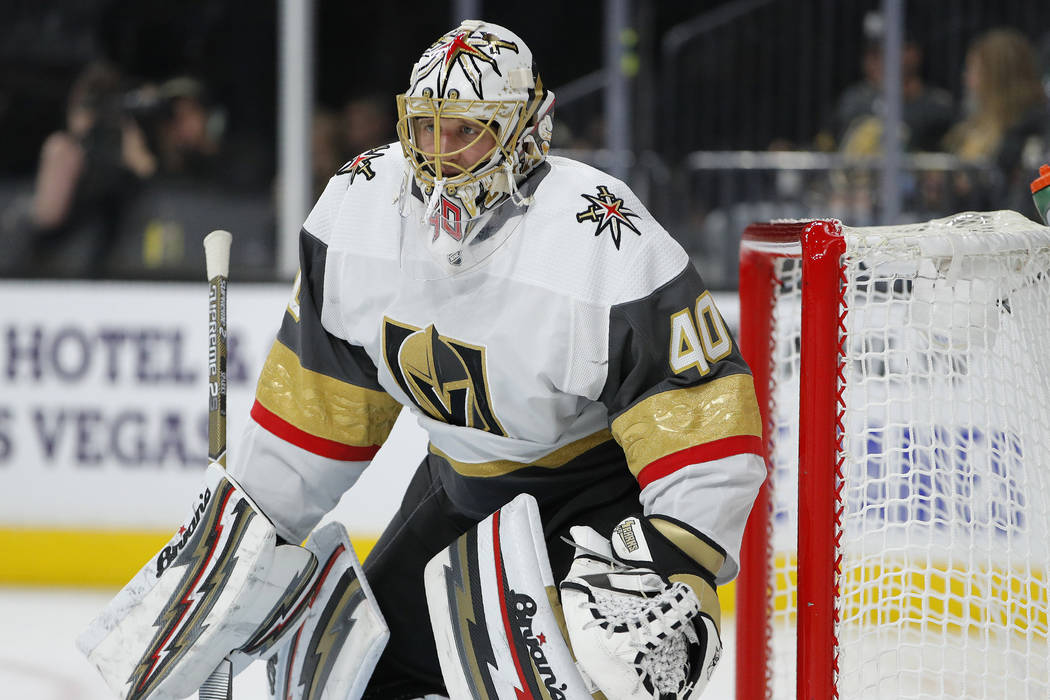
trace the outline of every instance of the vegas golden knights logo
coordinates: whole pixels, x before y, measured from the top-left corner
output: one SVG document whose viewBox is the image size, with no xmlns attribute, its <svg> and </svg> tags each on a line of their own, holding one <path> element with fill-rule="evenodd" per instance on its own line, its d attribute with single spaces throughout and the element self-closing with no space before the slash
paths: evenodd
<svg viewBox="0 0 1050 700">
<path fill-rule="evenodd" d="M 451 424 L 479 429 L 504 437 L 505 432 L 492 410 L 486 374 L 485 349 L 440 335 L 432 324 L 423 329 L 384 318 L 383 331 L 383 353 L 388 368 L 400 387 L 425 414 L 435 419 Z"/>
</svg>

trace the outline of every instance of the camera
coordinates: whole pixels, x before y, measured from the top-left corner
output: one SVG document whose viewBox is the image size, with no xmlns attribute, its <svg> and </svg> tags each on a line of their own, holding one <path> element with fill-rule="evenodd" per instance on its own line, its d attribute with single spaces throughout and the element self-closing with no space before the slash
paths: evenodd
<svg viewBox="0 0 1050 700">
<path fill-rule="evenodd" d="M 161 92 L 158 88 L 151 86 L 144 86 L 128 92 L 122 95 L 120 109 L 122 115 L 134 119 L 140 127 L 146 130 L 157 122 L 171 116 L 172 107 L 175 97 Z"/>
</svg>

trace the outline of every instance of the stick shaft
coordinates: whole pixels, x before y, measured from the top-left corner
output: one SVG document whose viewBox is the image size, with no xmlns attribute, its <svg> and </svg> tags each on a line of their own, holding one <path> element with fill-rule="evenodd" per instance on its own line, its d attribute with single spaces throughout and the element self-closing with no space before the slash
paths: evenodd
<svg viewBox="0 0 1050 700">
<path fill-rule="evenodd" d="M 226 303 L 227 277 L 217 276 L 209 281 L 209 318 L 208 381 L 209 389 L 208 456 L 210 461 L 226 467 L 226 450 L 227 358 L 227 330 L 226 323 L 227 307 Z"/>
<path fill-rule="evenodd" d="M 227 332 L 227 311 L 226 298 L 229 267 L 229 252 L 233 237 L 226 231 L 216 230 L 207 235 L 204 240 L 207 274 L 209 281 L 209 322 L 208 379 L 209 389 L 208 456 L 210 461 L 226 467 Z M 232 700 L 232 664 L 227 657 L 216 668 L 198 691 L 198 700 Z"/>
<path fill-rule="evenodd" d="M 209 388 L 208 455 L 210 461 L 226 467 L 227 438 L 226 432 L 227 378 L 227 289 L 230 246 L 233 238 L 227 231 L 214 231 L 205 238 L 204 245 L 209 282 L 208 381 Z"/>
</svg>

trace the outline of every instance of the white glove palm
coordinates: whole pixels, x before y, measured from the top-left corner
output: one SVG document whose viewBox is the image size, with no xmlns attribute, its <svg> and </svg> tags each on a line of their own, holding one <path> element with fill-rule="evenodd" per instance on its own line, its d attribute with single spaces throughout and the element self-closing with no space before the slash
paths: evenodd
<svg viewBox="0 0 1050 700">
<path fill-rule="evenodd" d="M 709 616 L 701 612 L 700 602 L 690 586 L 680 582 L 669 583 L 664 577 L 647 567 L 629 567 L 621 561 L 628 553 L 620 546 L 616 546 L 616 559 L 609 541 L 590 528 L 576 526 L 571 532 L 578 552 L 569 573 L 561 586 L 563 607 L 573 651 L 584 672 L 593 679 L 609 700 L 650 700 L 673 698 L 684 700 L 703 691 L 720 656 L 721 644 L 716 626 Z"/>
</svg>

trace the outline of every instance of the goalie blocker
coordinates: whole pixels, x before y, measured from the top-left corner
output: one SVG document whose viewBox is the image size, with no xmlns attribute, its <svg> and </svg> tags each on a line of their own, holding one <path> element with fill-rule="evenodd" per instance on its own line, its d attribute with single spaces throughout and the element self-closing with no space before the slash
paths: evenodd
<svg viewBox="0 0 1050 700">
<path fill-rule="evenodd" d="M 356 700 L 360 697 L 389 638 L 389 630 L 383 618 L 342 524 L 332 522 L 311 534 L 305 545 L 317 557 L 321 570 L 307 598 L 308 608 L 304 620 L 266 663 L 270 697 L 274 700 Z"/>
<path fill-rule="evenodd" d="M 99 670 L 108 684 L 119 696 L 128 700 L 182 698 L 194 694 L 224 657 L 230 656 L 236 673 L 254 659 L 266 656 L 296 624 L 306 607 L 305 600 L 318 573 L 318 558 L 304 547 L 279 543 L 274 526 L 219 465 L 209 465 L 195 507 L 178 532 L 109 603 L 77 640 L 77 646 Z"/>
</svg>

